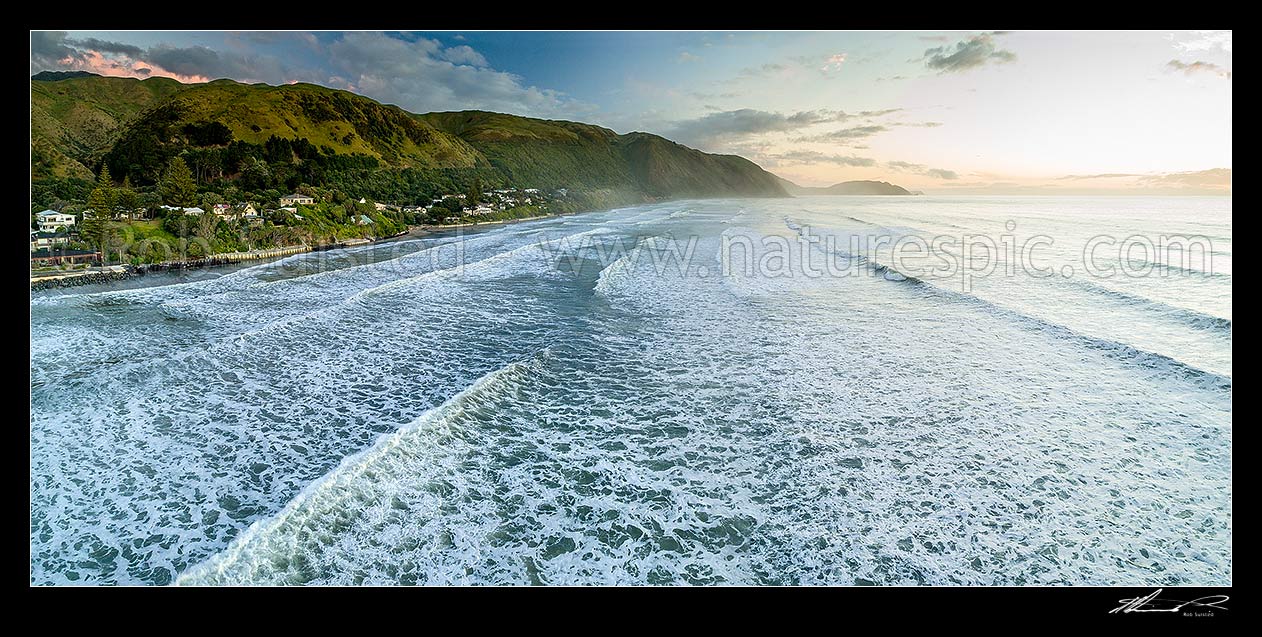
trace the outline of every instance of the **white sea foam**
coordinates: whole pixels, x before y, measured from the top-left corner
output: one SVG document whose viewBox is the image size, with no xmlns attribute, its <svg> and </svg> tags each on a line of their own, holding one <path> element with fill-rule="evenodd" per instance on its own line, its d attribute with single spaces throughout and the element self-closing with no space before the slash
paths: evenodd
<svg viewBox="0 0 1262 637">
<path fill-rule="evenodd" d="M 166 292 L 102 294 L 73 301 L 32 303 L 31 583 L 483 583 L 1184 584 L 1231 582 L 1231 377 L 1212 370 L 1230 357 L 1230 327 L 1211 325 L 1230 306 L 1230 279 L 1177 280 L 1179 308 L 1139 284 L 1112 280 L 1105 291 L 1064 282 L 995 279 L 967 294 L 933 283 L 854 277 L 719 276 L 722 233 L 760 237 L 786 232 L 785 218 L 814 230 L 835 223 L 835 201 L 846 201 L 847 213 L 888 228 L 1003 226 L 989 199 L 964 200 L 942 213 L 922 198 L 805 198 L 783 201 L 687 202 L 505 227 L 470 243 L 463 277 L 421 254 L 376 268 L 344 258 L 345 267 L 309 280 L 305 268 L 284 274 L 293 282 L 267 282 L 265 270 Z M 674 247 L 665 237 L 698 234 L 695 260 L 683 271 L 653 263 Z M 1099 201 L 1099 220 L 1186 218 L 1189 203 L 1154 199 L 1170 213 L 1124 214 Z M 623 240 L 629 251 L 601 261 L 590 240 Z M 1042 199 L 1018 223 L 1055 217 Z M 601 269 L 566 268 L 569 258 L 600 260 Z M 1126 323 L 1127 338 L 1088 320 Z M 1159 336 L 1164 350 L 1142 347 Z"/>
</svg>

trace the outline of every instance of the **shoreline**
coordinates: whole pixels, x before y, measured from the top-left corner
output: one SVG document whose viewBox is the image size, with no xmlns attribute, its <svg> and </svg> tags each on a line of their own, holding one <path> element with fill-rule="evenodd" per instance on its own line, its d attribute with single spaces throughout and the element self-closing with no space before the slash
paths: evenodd
<svg viewBox="0 0 1262 637">
<path fill-rule="evenodd" d="M 83 270 L 37 274 L 32 271 L 30 279 L 30 293 L 95 284 L 106 284 L 140 277 L 154 273 L 209 269 L 255 261 L 264 261 L 310 252 L 321 252 L 397 241 L 412 240 L 446 232 L 479 227 L 493 227 L 581 213 L 557 213 L 502 220 L 444 225 L 421 224 L 409 226 L 406 231 L 388 237 L 367 239 L 350 239 L 333 243 L 313 246 L 304 244 L 243 252 L 217 253 L 201 259 L 145 264 L 138 266 L 120 264 L 91 268 Z"/>
</svg>

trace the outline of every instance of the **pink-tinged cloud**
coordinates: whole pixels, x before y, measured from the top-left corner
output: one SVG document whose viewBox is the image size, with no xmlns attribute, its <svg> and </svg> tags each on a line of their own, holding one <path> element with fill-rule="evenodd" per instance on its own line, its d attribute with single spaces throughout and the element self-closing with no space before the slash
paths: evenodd
<svg viewBox="0 0 1262 637">
<path fill-rule="evenodd" d="M 75 70 L 82 70 L 113 77 L 130 77 L 142 79 L 150 77 L 166 77 L 185 83 L 199 83 L 208 82 L 210 78 L 197 75 L 183 75 L 170 72 L 158 65 L 124 56 L 107 56 L 96 50 L 81 51 L 80 57 L 67 57 L 59 61 L 63 66 Z"/>
</svg>

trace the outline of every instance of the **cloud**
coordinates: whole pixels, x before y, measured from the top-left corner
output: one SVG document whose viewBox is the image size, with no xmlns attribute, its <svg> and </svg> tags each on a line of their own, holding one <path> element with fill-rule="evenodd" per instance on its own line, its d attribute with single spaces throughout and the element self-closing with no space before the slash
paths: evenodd
<svg viewBox="0 0 1262 637">
<path fill-rule="evenodd" d="M 737 75 L 732 81 L 760 77 L 782 73 L 790 69 L 787 65 L 778 63 L 769 63 L 754 67 L 747 67 L 740 70 Z"/>
<path fill-rule="evenodd" d="M 327 46 L 328 61 L 338 75 L 347 78 L 355 90 L 383 102 L 393 103 L 412 111 L 482 109 L 538 116 L 558 116 L 589 112 L 592 108 L 568 98 L 557 91 L 526 85 L 519 76 L 489 68 L 458 64 L 443 58 L 444 49 L 439 42 L 422 38 L 409 42 L 377 33 L 351 32 Z"/>
<path fill-rule="evenodd" d="M 1232 31 L 1194 31 L 1192 37 L 1184 40 L 1176 40 L 1173 34 L 1166 36 L 1173 41 L 1175 48 L 1185 52 L 1210 51 L 1218 50 L 1227 53 L 1232 53 Z"/>
<path fill-rule="evenodd" d="M 876 124 L 870 123 L 796 138 L 794 141 L 842 144 L 848 146 L 862 140 L 887 131 L 892 127 L 909 127 L 932 128 L 942 126 L 942 122 L 890 122 L 886 124 Z M 874 118 L 900 111 L 902 109 L 888 109 L 877 111 L 864 111 L 847 116 L 846 119 L 855 118 Z"/>
<path fill-rule="evenodd" d="M 680 63 L 696 62 L 700 61 L 702 57 L 691 53 L 686 51 L 680 53 L 677 61 Z"/>
<path fill-rule="evenodd" d="M 441 57 L 450 62 L 457 64 L 464 64 L 477 67 L 487 67 L 488 63 L 484 56 L 469 46 L 465 45 L 454 46 L 442 50 Z"/>
<path fill-rule="evenodd" d="M 295 73 L 274 56 L 220 52 L 204 46 L 178 47 L 160 43 L 137 57 L 181 77 L 197 77 L 214 79 L 227 78 L 280 83 L 297 79 L 309 81 L 319 78 L 305 73 Z"/>
<path fill-rule="evenodd" d="M 929 168 L 922 174 L 928 176 L 946 180 L 954 180 L 959 178 L 958 174 L 956 172 L 944 169 L 933 168 Z"/>
<path fill-rule="evenodd" d="M 1231 79 L 1231 71 L 1228 71 L 1213 63 L 1201 61 L 1196 61 L 1189 63 L 1185 63 L 1176 59 L 1168 62 L 1166 66 L 1175 71 L 1180 71 L 1187 75 L 1192 75 L 1199 72 L 1209 73 L 1225 79 Z"/>
<path fill-rule="evenodd" d="M 997 48 L 993 36 L 998 32 L 977 35 L 956 43 L 954 46 L 948 45 L 927 49 L 923 58 L 927 67 L 940 73 L 961 72 L 980 67 L 988 63 L 1000 64 L 1014 61 L 1017 55 L 1013 52 Z"/>
<path fill-rule="evenodd" d="M 81 52 L 67 44 L 67 33 L 59 31 L 32 31 L 30 36 L 31 44 L 31 69 L 32 73 L 42 70 L 56 69 L 82 57 Z"/>
<path fill-rule="evenodd" d="M 799 138 L 795 141 L 816 142 L 826 142 L 847 144 L 890 130 L 884 125 L 865 125 L 841 129 L 810 136 Z"/>
<path fill-rule="evenodd" d="M 885 164 L 888 168 L 902 172 L 912 173 L 944 180 L 955 180 L 959 178 L 958 173 L 950 170 L 938 168 L 934 168 L 919 164 L 902 161 L 890 161 Z"/>
<path fill-rule="evenodd" d="M 832 111 L 824 109 L 798 112 L 789 114 L 751 109 L 740 109 L 710 113 L 694 119 L 678 121 L 668 126 L 668 134 L 685 143 L 712 142 L 776 132 L 789 132 L 821 123 L 841 121 L 852 116 L 840 111 Z"/>
<path fill-rule="evenodd" d="M 892 108 L 888 109 L 866 111 L 862 111 L 852 114 L 851 117 L 866 118 L 871 118 L 878 117 L 902 111 L 902 108 Z"/>
<path fill-rule="evenodd" d="M 87 38 L 76 40 L 67 40 L 76 47 L 95 50 L 104 53 L 110 53 L 138 57 L 143 54 L 143 50 L 139 47 L 122 43 L 102 40 L 95 38 Z"/>
<path fill-rule="evenodd" d="M 847 57 L 845 53 L 837 53 L 826 58 L 823 65 L 820 70 L 825 72 L 838 70 L 845 62 Z"/>
<path fill-rule="evenodd" d="M 848 155 L 829 154 L 813 151 L 802 150 L 800 151 L 793 151 L 771 156 L 781 162 L 792 164 L 809 164 L 828 163 L 845 166 L 858 167 L 873 167 L 878 164 L 874 159 Z"/>
<path fill-rule="evenodd" d="M 190 83 L 222 78 L 278 85 L 302 81 L 350 90 L 416 112 L 475 108 L 544 117 L 578 117 L 595 109 L 559 92 L 527 85 L 520 76 L 492 69 L 484 56 L 469 45 L 444 46 L 441 42 L 423 37 L 353 31 L 329 38 L 317 38 L 308 33 L 273 32 L 225 35 L 227 46 L 222 50 L 205 46 L 179 46 L 163 43 L 146 48 L 93 38 L 76 39 L 60 31 L 31 32 L 31 70 L 86 70 L 106 75 L 138 77 L 163 76 Z"/>
</svg>

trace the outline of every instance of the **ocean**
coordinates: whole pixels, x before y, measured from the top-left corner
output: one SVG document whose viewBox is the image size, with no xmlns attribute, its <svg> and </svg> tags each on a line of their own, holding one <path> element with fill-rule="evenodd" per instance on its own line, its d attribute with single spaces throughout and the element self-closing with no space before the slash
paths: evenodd
<svg viewBox="0 0 1262 637">
<path fill-rule="evenodd" d="M 31 584 L 525 584 L 1230 585 L 1232 576 L 1231 377 L 1232 230 L 1230 197 L 916 197 L 681 200 L 288 257 L 248 267 L 148 276 L 117 285 L 34 293 L 31 297 Z"/>
</svg>

